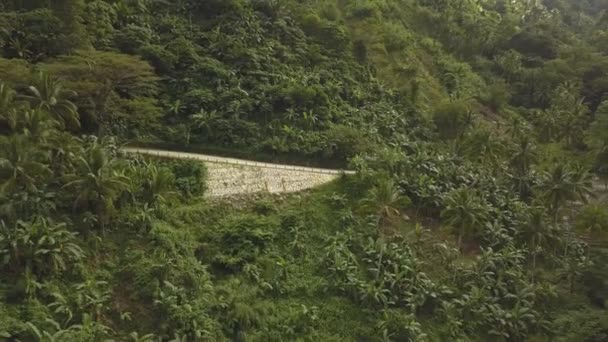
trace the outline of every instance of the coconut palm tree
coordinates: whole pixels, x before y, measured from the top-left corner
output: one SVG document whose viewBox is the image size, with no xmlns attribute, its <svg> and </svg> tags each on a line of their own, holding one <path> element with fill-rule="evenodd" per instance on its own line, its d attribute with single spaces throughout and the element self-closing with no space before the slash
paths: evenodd
<svg viewBox="0 0 608 342">
<path fill-rule="evenodd" d="M 593 198 L 595 195 L 593 189 L 593 185 L 594 177 L 592 173 L 583 166 L 577 165 L 573 170 L 573 178 L 572 178 L 574 190 L 577 198 L 583 202 L 587 202 L 589 198 Z"/>
<path fill-rule="evenodd" d="M 445 209 L 441 212 L 441 216 L 447 226 L 451 227 L 458 231 L 458 247 L 461 248 L 462 244 L 462 240 L 465 235 L 469 235 L 477 229 L 483 226 L 484 221 L 488 218 L 488 208 L 481 198 L 475 194 L 472 190 L 465 188 L 461 188 L 450 193 L 444 201 Z"/>
<path fill-rule="evenodd" d="M 513 139 L 523 136 L 531 132 L 531 130 L 525 120 L 518 116 L 512 115 L 508 120 L 506 124 L 504 132 Z"/>
<path fill-rule="evenodd" d="M 125 176 L 114 169 L 115 161 L 109 158 L 103 146 L 96 144 L 87 150 L 85 157 L 79 157 L 81 164 L 81 172 L 67 176 L 69 181 L 63 187 L 67 189 L 72 189 L 76 191 L 76 197 L 74 203 L 74 211 L 78 208 L 89 209 L 93 211 L 98 217 L 103 229 L 103 227 L 107 221 L 109 212 L 113 207 L 114 200 L 119 196 L 122 191 L 128 189 L 128 180 Z"/>
<path fill-rule="evenodd" d="M 9 137 L 0 136 L 0 148 L 2 152 L 0 159 L 0 191 L 6 191 L 10 189 L 16 189 L 32 191 L 37 191 L 37 186 L 40 180 L 50 175 L 51 172 L 45 162 L 45 154 L 34 147 L 30 139 L 24 135 L 13 135 Z"/>
<path fill-rule="evenodd" d="M 575 194 L 572 183 L 572 178 L 573 176 L 570 170 L 562 164 L 556 164 L 553 169 L 543 174 L 543 179 L 542 184 L 538 187 L 541 196 L 549 206 L 549 209 L 553 216 L 555 221 L 557 221 L 557 215 L 559 210 L 564 203 L 570 200 L 575 200 Z"/>
<path fill-rule="evenodd" d="M 585 202 L 588 196 L 592 194 L 592 177 L 588 172 L 580 168 L 573 171 L 568 167 L 562 164 L 557 164 L 550 171 L 543 173 L 543 181 L 537 188 L 541 197 L 549 207 L 549 209 L 554 218 L 554 222 L 558 222 L 558 217 L 559 211 L 566 202 L 579 200 Z"/>
<path fill-rule="evenodd" d="M 552 236 L 552 231 L 551 227 L 547 221 L 546 211 L 544 207 L 533 207 L 529 216 L 528 221 L 524 227 L 523 233 L 524 237 L 527 242 L 530 255 L 532 255 L 532 268 L 536 270 L 537 258 L 542 249 L 542 246 L 550 240 Z"/>
<path fill-rule="evenodd" d="M 511 155 L 509 163 L 510 165 L 518 174 L 523 175 L 527 174 L 531 168 L 533 164 L 537 159 L 537 153 L 533 142 L 529 136 L 520 136 L 517 140 L 511 152 Z"/>
<path fill-rule="evenodd" d="M 49 120 L 48 114 L 46 111 L 39 109 L 29 109 L 27 110 L 23 110 L 19 116 L 17 126 L 14 128 L 31 139 L 33 143 L 45 143 L 49 137 L 51 133 L 50 129 L 57 123 L 53 120 Z"/>
<path fill-rule="evenodd" d="M 28 88 L 31 95 L 25 95 L 21 97 L 26 100 L 34 107 L 47 111 L 53 119 L 57 121 L 61 127 L 80 128 L 80 123 L 76 105 L 68 99 L 77 94 L 73 91 L 64 89 L 62 82 L 49 76 L 47 73 L 40 72 L 36 84 Z"/>
<path fill-rule="evenodd" d="M 532 166 L 536 161 L 538 157 L 535 147 L 529 136 L 521 135 L 516 140 L 516 142 L 512 148 L 509 160 L 509 165 L 513 172 L 513 178 L 515 182 L 515 186 L 519 194 L 520 198 L 524 199 L 528 197 L 531 192 L 530 185 L 528 180 Z"/>
<path fill-rule="evenodd" d="M 392 179 L 382 179 L 369 191 L 366 197 L 362 200 L 363 208 L 367 211 L 372 213 L 378 217 L 378 223 L 380 227 L 384 227 L 393 223 L 401 216 L 400 209 L 404 207 L 407 203 L 407 198 L 402 195 Z"/>
</svg>

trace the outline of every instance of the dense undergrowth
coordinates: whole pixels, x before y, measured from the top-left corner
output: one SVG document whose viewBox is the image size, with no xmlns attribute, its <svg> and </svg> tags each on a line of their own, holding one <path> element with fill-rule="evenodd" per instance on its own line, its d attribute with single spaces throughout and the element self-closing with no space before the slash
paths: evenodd
<svg viewBox="0 0 608 342">
<path fill-rule="evenodd" d="M 0 341 L 603 341 L 608 339 L 608 286 L 607 251 L 608 215 L 602 183 L 608 181 L 608 19 L 603 1 L 399 0 L 318 0 L 296 1 L 251 0 L 159 1 L 135 0 L 9 0 L 0 5 Z M 201 163 L 140 158 L 122 154 L 119 146 L 128 142 L 220 151 L 224 153 L 350 167 L 358 172 L 312 192 L 279 196 L 263 195 L 252 198 L 215 199 L 204 197 L 206 170 Z"/>
</svg>

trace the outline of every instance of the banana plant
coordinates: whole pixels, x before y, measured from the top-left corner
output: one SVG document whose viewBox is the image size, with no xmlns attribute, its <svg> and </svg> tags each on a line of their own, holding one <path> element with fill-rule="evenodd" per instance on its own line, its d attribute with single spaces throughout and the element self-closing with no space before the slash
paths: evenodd
<svg viewBox="0 0 608 342">
<path fill-rule="evenodd" d="M 27 222 L 19 221 L 12 227 L 1 225 L 0 248 L 3 264 L 15 271 L 22 270 L 30 270 L 37 275 L 42 275 L 64 271 L 73 264 L 81 260 L 84 256 L 84 251 L 76 242 L 76 233 L 71 232 L 66 229 L 66 224 L 57 224 L 45 218 L 39 217 Z"/>
</svg>

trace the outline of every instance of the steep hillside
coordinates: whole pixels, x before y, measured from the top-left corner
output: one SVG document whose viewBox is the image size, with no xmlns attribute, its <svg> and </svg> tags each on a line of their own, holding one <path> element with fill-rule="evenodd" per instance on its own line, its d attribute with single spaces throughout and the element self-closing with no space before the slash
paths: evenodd
<svg viewBox="0 0 608 342">
<path fill-rule="evenodd" d="M 608 211 L 602 187 L 608 180 L 608 7 L 603 0 L 520 0 L 7 0 L 0 3 L 0 341 L 605 341 L 608 337 Z M 331 165 L 356 171 L 318 188 L 291 194 L 209 198 L 222 181 L 202 163 L 125 154 L 121 147 L 125 142 L 191 151 L 206 151 L 259 160 Z M 262 176 L 241 174 L 225 180 L 261 189 Z"/>
</svg>

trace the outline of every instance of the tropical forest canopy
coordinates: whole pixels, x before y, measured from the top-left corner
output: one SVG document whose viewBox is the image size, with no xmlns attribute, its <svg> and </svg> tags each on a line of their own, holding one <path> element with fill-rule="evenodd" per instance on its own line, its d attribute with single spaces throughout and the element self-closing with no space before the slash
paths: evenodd
<svg viewBox="0 0 608 342">
<path fill-rule="evenodd" d="M 0 341 L 608 341 L 608 23 L 608 2 L 598 0 L 2 0 L 0 8 Z M 358 171 L 322 187 L 305 193 L 227 198 L 205 197 L 206 168 L 202 163 L 127 155 L 120 148 L 126 143 L 340 167 Z"/>
</svg>

